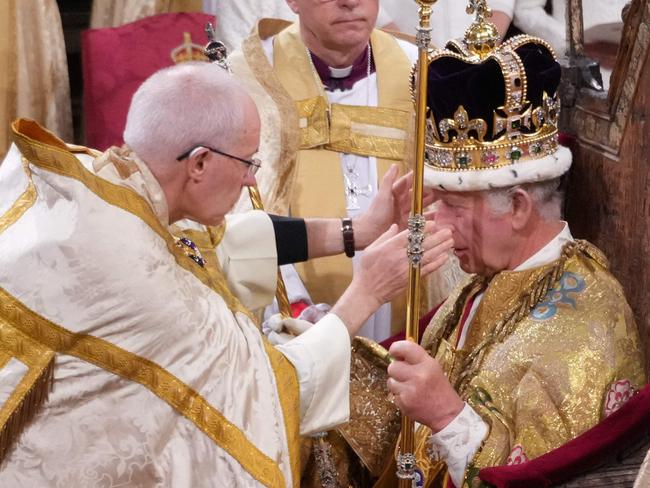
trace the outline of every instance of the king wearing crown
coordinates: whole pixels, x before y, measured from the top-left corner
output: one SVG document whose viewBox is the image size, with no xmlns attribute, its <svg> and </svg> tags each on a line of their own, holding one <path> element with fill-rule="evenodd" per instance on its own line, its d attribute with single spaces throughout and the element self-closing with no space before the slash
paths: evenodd
<svg viewBox="0 0 650 488">
<path fill-rule="evenodd" d="M 498 35 L 488 20 L 490 13 L 484 1 L 472 0 L 467 10 L 477 16 L 463 40 L 456 40 L 430 55 L 428 65 L 428 100 L 425 184 L 435 189 L 438 199 L 437 224 L 452 230 L 454 250 L 462 269 L 471 274 L 433 315 L 423 318 L 426 329 L 420 345 L 405 341 L 393 343 L 390 352 L 396 361 L 389 366 L 388 386 L 399 409 L 421 425 L 415 433 L 415 457 L 426 486 L 482 486 L 478 473 L 484 467 L 524 463 L 558 447 L 591 428 L 620 407 L 646 381 L 637 328 L 619 282 L 610 274 L 605 256 L 589 242 L 573 239 L 567 223 L 561 219 L 563 178 L 571 164 L 571 151 L 557 144 L 558 86 L 562 72 L 549 45 L 540 39 L 519 35 L 498 46 Z"/>
</svg>

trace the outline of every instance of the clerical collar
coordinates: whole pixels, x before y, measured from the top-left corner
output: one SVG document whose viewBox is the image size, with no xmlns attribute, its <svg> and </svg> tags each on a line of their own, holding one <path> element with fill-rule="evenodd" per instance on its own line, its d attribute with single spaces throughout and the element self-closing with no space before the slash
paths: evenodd
<svg viewBox="0 0 650 488">
<path fill-rule="evenodd" d="M 343 91 L 352 89 L 355 83 L 366 77 L 371 73 L 375 72 L 375 68 L 371 52 L 368 45 L 362 52 L 355 60 L 352 65 L 345 68 L 333 68 L 328 66 L 326 62 L 321 59 L 311 51 L 308 51 L 315 70 L 319 76 L 327 91 L 332 91 L 341 90 Z"/>
</svg>

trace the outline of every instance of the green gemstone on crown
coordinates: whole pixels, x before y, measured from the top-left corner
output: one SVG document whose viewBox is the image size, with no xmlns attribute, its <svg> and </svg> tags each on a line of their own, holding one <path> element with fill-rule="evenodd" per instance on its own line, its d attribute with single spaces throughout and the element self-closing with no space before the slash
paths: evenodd
<svg viewBox="0 0 650 488">
<path fill-rule="evenodd" d="M 457 164 L 462 167 L 467 167 L 471 161 L 470 157 L 468 154 L 464 153 L 463 154 L 459 154 L 456 159 Z"/>
<path fill-rule="evenodd" d="M 510 151 L 508 156 L 511 161 L 518 161 L 522 156 L 522 150 L 517 147 L 512 147 Z"/>
</svg>

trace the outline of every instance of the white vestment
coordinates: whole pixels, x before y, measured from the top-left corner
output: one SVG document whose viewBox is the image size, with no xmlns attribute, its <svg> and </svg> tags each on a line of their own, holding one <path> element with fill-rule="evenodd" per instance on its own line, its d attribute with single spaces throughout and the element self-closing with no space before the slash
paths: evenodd
<svg viewBox="0 0 650 488">
<path fill-rule="evenodd" d="M 564 55 L 567 50 L 566 0 L 553 0 L 552 4 L 553 10 L 552 16 L 544 10 L 546 0 L 518 0 L 515 7 L 513 23 L 520 29 L 528 34 L 541 37 L 549 42 L 559 56 Z M 626 0 L 592 0 L 583 3 L 584 39 L 586 43 L 601 41 L 615 43 L 619 43 L 623 25 L 622 11 L 627 2 Z"/>
<path fill-rule="evenodd" d="M 209 286 L 199 265 L 177 251 L 167 227 L 167 211 L 164 194 L 151 173 L 142 163 L 119 169 L 111 163 L 100 167 L 89 155 L 62 157 L 62 171 L 23 157 L 14 145 L 0 168 L 0 289 L 4 314 L 25 305 L 45 329 L 76 338 L 64 352 L 54 351 L 52 388 L 48 397 L 5 456 L 0 475 L 1 487 L 161 486 L 178 487 L 217 486 L 265 486 L 254 466 L 246 469 L 240 463 L 261 458 L 278 471 L 273 486 L 293 486 L 285 407 L 280 393 L 286 378 L 274 374 L 273 356 L 248 311 L 228 290 L 218 294 L 216 286 Z M 295 367 L 299 388 L 301 434 L 324 430 L 347 420 L 350 344 L 347 330 L 337 317 L 330 314 L 305 334 L 279 348 Z M 249 247 L 227 263 L 231 273 L 251 265 L 262 282 L 273 284 L 266 292 L 269 301 L 273 294 L 276 254 L 272 226 L 267 216 L 258 212 L 251 216 L 256 234 Z M 25 378 L 29 366 L 5 353 L 0 340 L 0 416 L 12 406 L 11 390 Z M 178 391 L 190 391 L 196 394 L 178 398 Z M 264 286 L 254 289 L 258 301 Z M 232 226 L 226 223 L 225 243 Z M 97 364 L 108 364 L 118 375 Z M 1 339 L 6 324 L 0 320 Z M 131 211 L 141 203 L 142 213 Z M 36 333 L 24 323 L 26 333 Z M 103 354 L 92 356 L 97 347 Z"/>
</svg>

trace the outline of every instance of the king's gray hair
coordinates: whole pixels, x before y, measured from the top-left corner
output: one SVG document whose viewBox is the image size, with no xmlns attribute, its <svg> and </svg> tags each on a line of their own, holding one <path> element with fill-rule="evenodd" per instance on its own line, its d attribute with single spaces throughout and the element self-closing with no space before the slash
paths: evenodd
<svg viewBox="0 0 650 488">
<path fill-rule="evenodd" d="M 129 109 L 123 141 L 151 166 L 174 162 L 175 158 L 197 145 L 209 145 L 227 151 L 245 122 L 242 102 L 246 94 L 232 76 L 216 65 L 202 62 L 187 62 L 158 71 L 144 82 L 134 95 Z"/>
<path fill-rule="evenodd" d="M 563 192 L 560 187 L 560 178 L 556 178 L 551 180 L 540 182 L 524 184 L 502 189 L 497 189 L 485 191 L 485 196 L 493 214 L 498 215 L 502 214 L 508 211 L 512 208 L 512 194 L 515 189 L 520 188 L 527 192 L 530 196 L 540 217 L 545 220 L 559 220 L 562 216 Z"/>
</svg>

